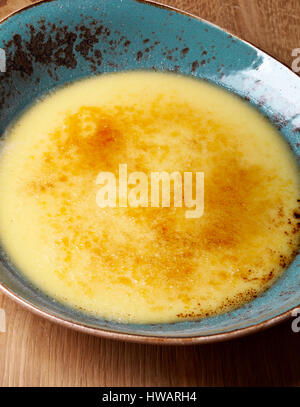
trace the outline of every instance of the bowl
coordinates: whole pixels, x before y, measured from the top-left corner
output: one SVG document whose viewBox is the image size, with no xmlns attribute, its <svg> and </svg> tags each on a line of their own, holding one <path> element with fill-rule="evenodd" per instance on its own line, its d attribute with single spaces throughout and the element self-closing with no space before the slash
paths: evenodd
<svg viewBox="0 0 300 407">
<path fill-rule="evenodd" d="M 299 159 L 300 111 L 300 79 L 293 72 L 271 57 L 248 43 L 203 20 L 188 14 L 153 2 L 130 0 L 51 0 L 41 2 L 17 12 L 2 21 L 0 25 L 1 47 L 6 51 L 6 72 L 0 73 L 0 131 L 1 135 L 12 120 L 35 99 L 56 87 L 77 79 L 102 73 L 140 69 L 162 71 L 171 71 L 203 79 L 233 92 L 253 105 L 274 123 Z M 2 248 L 0 259 L 0 286 L 2 291 L 31 311 L 67 327 L 99 336 L 137 342 L 163 344 L 192 344 L 212 342 L 238 337 L 273 325 L 289 317 L 300 302 L 300 259 L 298 255 L 280 279 L 262 295 L 234 311 L 200 320 L 165 324 L 128 324 L 115 322 L 95 317 L 63 305 L 48 297 L 23 276 L 12 264 Z"/>
</svg>

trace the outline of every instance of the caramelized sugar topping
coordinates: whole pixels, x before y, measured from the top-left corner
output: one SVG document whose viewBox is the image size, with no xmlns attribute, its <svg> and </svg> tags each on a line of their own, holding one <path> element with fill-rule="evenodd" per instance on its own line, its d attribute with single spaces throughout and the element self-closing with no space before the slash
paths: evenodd
<svg viewBox="0 0 300 407">
<path fill-rule="evenodd" d="M 279 273 L 282 256 L 286 259 L 284 266 L 289 263 L 296 249 L 293 237 L 299 225 L 290 213 L 285 213 L 280 193 L 272 190 L 272 182 L 277 175 L 267 171 L 263 165 L 249 164 L 237 146 L 231 143 L 233 129 L 186 104 L 180 103 L 165 103 L 161 98 L 153 101 L 146 111 L 145 107 L 117 105 L 109 109 L 83 105 L 76 113 L 70 113 L 65 117 L 64 124 L 51 134 L 49 149 L 44 152 L 39 176 L 30 182 L 28 191 L 41 193 L 41 202 L 44 194 L 54 196 L 58 205 L 48 216 L 58 238 L 56 244 L 63 255 L 65 267 L 55 271 L 59 277 L 70 284 L 70 277 L 80 249 L 88 260 L 88 271 L 77 281 L 88 295 L 93 295 L 93 282 L 109 279 L 111 283 L 132 287 L 138 285 L 139 293 L 150 300 L 157 286 L 169 292 L 170 297 L 177 294 L 188 308 L 192 304 L 191 287 L 201 274 L 201 266 L 208 259 L 221 259 L 222 268 L 205 277 L 209 285 L 221 289 L 223 284 L 241 280 L 246 283 L 244 291 L 220 304 L 220 311 L 254 297 L 270 283 Z M 175 139 L 183 134 L 186 145 L 192 150 L 191 155 L 177 154 L 177 171 L 205 171 L 205 214 L 201 219 L 188 220 L 184 218 L 184 210 L 180 208 L 126 208 L 105 210 L 113 226 L 117 226 L 120 219 L 124 222 L 118 231 L 119 236 L 115 236 L 115 228 L 101 223 L 103 209 L 97 208 L 95 200 L 96 189 L 94 182 L 99 171 L 110 171 L 117 174 L 119 163 L 129 163 L 129 171 L 142 171 L 149 174 L 153 170 L 171 170 L 166 162 L 174 147 L 176 153 L 180 147 L 168 143 L 171 137 Z M 269 232 L 274 233 L 277 227 L 282 227 L 291 248 L 289 257 L 279 251 L 266 250 L 264 254 L 268 261 L 271 256 L 277 268 L 263 273 L 265 259 L 257 257 L 255 249 L 261 235 L 266 239 Z M 194 311 L 178 314 L 179 318 L 207 315 L 207 310 L 201 311 L 201 300 Z M 169 133 L 165 143 L 154 135 L 160 127 Z M 77 200 L 90 202 L 93 213 L 84 212 L 85 205 L 78 205 Z M 143 242 L 135 240 L 135 231 L 143 233 Z M 253 288 L 249 282 L 255 282 Z"/>
</svg>

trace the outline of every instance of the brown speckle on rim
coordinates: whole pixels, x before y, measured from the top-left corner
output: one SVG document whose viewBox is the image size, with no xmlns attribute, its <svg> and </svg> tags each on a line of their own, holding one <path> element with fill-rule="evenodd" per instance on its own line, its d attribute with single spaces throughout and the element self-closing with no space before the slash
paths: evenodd
<svg viewBox="0 0 300 407">
<path fill-rule="evenodd" d="M 192 72 L 194 72 L 198 69 L 199 65 L 199 63 L 197 60 L 193 62 L 192 65 Z"/>
<path fill-rule="evenodd" d="M 12 69 L 20 72 L 22 77 L 23 75 L 24 77 L 24 73 L 30 76 L 32 75 L 33 71 L 32 59 L 28 53 L 23 49 L 22 44 L 22 39 L 20 35 L 19 34 L 15 34 L 13 38 L 13 42 L 16 48 L 14 55 L 9 53 L 8 57 L 7 66 L 7 70 Z"/>
<path fill-rule="evenodd" d="M 181 57 L 184 58 L 190 50 L 187 46 L 185 49 L 184 47 L 181 51 Z"/>
<path fill-rule="evenodd" d="M 92 31 L 89 27 L 83 26 L 81 26 L 80 29 L 81 33 L 80 36 L 81 40 L 79 44 L 76 47 L 76 51 L 80 52 L 81 56 L 87 57 L 90 52 L 93 48 L 95 44 L 99 43 L 99 37 L 101 33 L 103 28 L 102 26 L 98 27 L 94 33 Z"/>
<path fill-rule="evenodd" d="M 278 130 L 280 130 L 287 125 L 288 121 L 279 115 L 274 115 L 273 117 L 273 121 Z"/>
<path fill-rule="evenodd" d="M 143 55 L 142 51 L 138 51 L 136 55 L 136 58 L 139 63 L 140 61 L 143 56 Z"/>
</svg>

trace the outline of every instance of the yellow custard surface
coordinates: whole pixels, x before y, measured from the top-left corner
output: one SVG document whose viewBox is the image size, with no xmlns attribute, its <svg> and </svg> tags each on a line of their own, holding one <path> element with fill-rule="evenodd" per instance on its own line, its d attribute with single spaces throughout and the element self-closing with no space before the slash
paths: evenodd
<svg viewBox="0 0 300 407">
<path fill-rule="evenodd" d="M 75 82 L 50 94 L 38 101 L 17 120 L 7 132 L 2 143 L 0 166 L 0 237 L 6 251 L 16 266 L 29 280 L 55 300 L 110 320 L 139 323 L 162 323 L 206 317 L 233 309 L 256 297 L 273 283 L 293 259 L 299 246 L 299 178 L 297 165 L 287 145 L 278 132 L 265 118 L 247 103 L 226 91 L 202 81 L 169 73 L 145 72 L 126 72 L 99 76 Z M 204 215 L 197 219 L 186 219 L 185 208 L 131 208 L 100 208 L 96 202 L 98 173 L 102 171 L 118 174 L 119 164 L 127 164 L 129 172 L 138 171 L 148 174 L 152 171 L 204 172 Z"/>
</svg>

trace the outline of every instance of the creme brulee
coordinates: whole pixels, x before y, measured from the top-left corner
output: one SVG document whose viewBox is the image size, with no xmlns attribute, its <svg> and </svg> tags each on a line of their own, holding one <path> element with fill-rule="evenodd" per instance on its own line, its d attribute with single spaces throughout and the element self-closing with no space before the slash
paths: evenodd
<svg viewBox="0 0 300 407">
<path fill-rule="evenodd" d="M 111 320 L 141 323 L 158 323 L 205 317 L 230 310 L 254 298 L 272 284 L 292 260 L 299 245 L 298 215 L 299 211 L 299 181 L 297 165 L 285 142 L 268 120 L 239 98 L 207 83 L 173 74 L 142 72 L 129 72 L 101 76 L 74 83 L 44 98 L 23 114 L 8 132 L 3 143 L 0 165 L 0 234 L 3 245 L 13 262 L 34 284 L 56 300 Z M 204 212 L 202 217 L 189 219 L 185 217 L 186 207 L 129 207 L 100 208 L 96 201 L 99 185 L 95 182 L 100 171 L 118 173 L 119 165 L 126 163 L 129 172 L 137 171 L 148 174 L 152 171 L 204 172 Z"/>
</svg>

